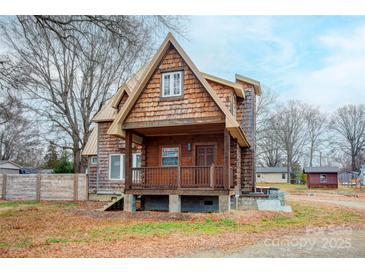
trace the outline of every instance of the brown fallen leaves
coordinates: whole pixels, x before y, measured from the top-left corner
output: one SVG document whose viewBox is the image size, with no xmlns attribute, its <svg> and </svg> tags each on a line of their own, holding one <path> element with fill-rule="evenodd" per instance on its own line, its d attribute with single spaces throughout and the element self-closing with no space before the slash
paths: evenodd
<svg viewBox="0 0 365 274">
<path fill-rule="evenodd" d="M 118 211 L 112 212 L 104 212 L 95 210 L 102 207 L 101 203 L 90 202 L 78 203 L 71 206 L 67 203 L 53 202 L 44 202 L 37 204 L 16 206 L 11 208 L 1 207 L 0 228 L 0 257 L 166 257 L 193 256 L 197 251 L 208 250 L 232 251 L 246 245 L 253 244 L 267 237 L 276 237 L 293 233 L 297 233 L 304 230 L 304 225 L 269 226 L 265 229 L 257 229 L 264 221 L 274 218 L 291 218 L 294 214 L 272 212 L 240 211 L 223 214 L 176 214 L 161 212 L 139 212 L 132 214 Z M 134 225 L 155 224 L 199 224 L 208 221 L 217 222 L 229 219 L 235 223 L 253 229 L 229 229 L 213 233 L 205 233 L 201 231 L 168 230 L 162 233 L 134 233 L 133 230 L 119 231 L 119 227 L 127 229 Z M 103 231 L 108 232 L 103 236 Z"/>
</svg>

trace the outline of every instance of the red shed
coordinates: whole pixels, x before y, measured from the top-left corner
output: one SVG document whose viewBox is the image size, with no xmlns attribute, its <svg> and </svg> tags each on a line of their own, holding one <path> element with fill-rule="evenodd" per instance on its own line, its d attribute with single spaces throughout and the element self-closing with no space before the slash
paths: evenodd
<svg viewBox="0 0 365 274">
<path fill-rule="evenodd" d="M 338 188 L 338 175 L 339 169 L 336 167 L 306 167 L 308 168 L 304 168 L 304 173 L 307 174 L 307 184 L 308 188 Z"/>
</svg>

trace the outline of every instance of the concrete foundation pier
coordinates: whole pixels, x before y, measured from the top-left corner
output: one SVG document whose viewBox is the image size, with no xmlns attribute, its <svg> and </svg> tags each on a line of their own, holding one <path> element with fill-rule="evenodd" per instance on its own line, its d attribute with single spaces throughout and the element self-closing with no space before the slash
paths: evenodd
<svg viewBox="0 0 365 274">
<path fill-rule="evenodd" d="M 181 212 L 181 196 L 179 195 L 169 195 L 169 212 Z"/>
<path fill-rule="evenodd" d="M 124 211 L 129 212 L 135 212 L 136 210 L 136 195 L 130 194 L 125 194 L 124 197 Z"/>
<path fill-rule="evenodd" d="M 220 195 L 219 198 L 219 211 L 220 213 L 229 212 L 230 210 L 230 196 L 228 195 Z"/>
</svg>

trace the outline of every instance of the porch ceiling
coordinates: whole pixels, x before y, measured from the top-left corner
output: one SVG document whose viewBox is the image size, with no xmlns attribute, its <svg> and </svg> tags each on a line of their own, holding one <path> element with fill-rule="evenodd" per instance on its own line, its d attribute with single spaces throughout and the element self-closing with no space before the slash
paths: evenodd
<svg viewBox="0 0 365 274">
<path fill-rule="evenodd" d="M 142 136 L 161 136 L 176 135 L 199 134 L 206 134 L 219 133 L 223 133 L 225 127 L 225 123 L 219 123 L 215 124 L 203 124 L 189 125 L 169 126 L 153 127 L 133 128 L 134 132 Z"/>
</svg>

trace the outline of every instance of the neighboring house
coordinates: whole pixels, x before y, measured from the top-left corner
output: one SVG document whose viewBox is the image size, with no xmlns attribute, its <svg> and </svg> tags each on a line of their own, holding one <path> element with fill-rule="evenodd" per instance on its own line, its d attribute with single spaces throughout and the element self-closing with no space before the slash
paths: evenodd
<svg viewBox="0 0 365 274">
<path fill-rule="evenodd" d="M 307 184 L 308 188 L 338 188 L 338 176 L 339 168 L 335 167 L 306 167 L 305 169 L 304 167 L 304 172 L 307 176 Z"/>
<path fill-rule="evenodd" d="M 10 174 L 19 174 L 20 172 L 21 166 L 13 162 L 8 160 L 3 160 L 5 161 L 0 161 L 0 175 L 1 173 Z"/>
<path fill-rule="evenodd" d="M 285 167 L 256 167 L 256 182 L 265 183 L 286 183 L 287 181 L 288 175 L 287 168 Z"/>
<path fill-rule="evenodd" d="M 256 96 L 261 93 L 260 82 L 236 74 L 234 82 L 200 72 L 172 35 L 169 33 L 152 60 L 123 85 L 95 116 L 93 120 L 96 125 L 83 152 L 88 159 L 89 192 L 97 194 L 124 194 L 124 210 L 135 211 L 135 198 L 141 199 L 140 203 L 145 210 L 155 209 L 175 211 L 229 211 L 231 198 L 236 194 L 253 192 L 255 188 L 255 152 Z"/>
</svg>

